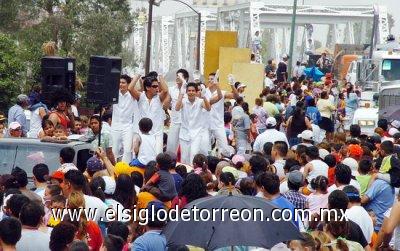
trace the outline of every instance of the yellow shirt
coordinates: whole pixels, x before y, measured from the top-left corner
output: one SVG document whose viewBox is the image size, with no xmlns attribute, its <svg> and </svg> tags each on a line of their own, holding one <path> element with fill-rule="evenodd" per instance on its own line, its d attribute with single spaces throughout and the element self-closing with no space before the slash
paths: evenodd
<svg viewBox="0 0 400 251">
<path fill-rule="evenodd" d="M 332 115 L 332 113 L 335 109 L 335 106 L 328 100 L 330 99 L 319 99 L 317 103 L 317 107 L 322 117 L 325 117 L 330 119 Z"/>
</svg>

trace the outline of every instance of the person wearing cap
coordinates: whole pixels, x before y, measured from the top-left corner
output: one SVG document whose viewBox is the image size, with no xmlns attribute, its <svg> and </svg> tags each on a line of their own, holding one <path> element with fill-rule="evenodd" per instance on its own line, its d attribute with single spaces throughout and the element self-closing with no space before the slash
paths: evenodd
<svg viewBox="0 0 400 251">
<path fill-rule="evenodd" d="M 365 209 L 361 204 L 361 199 L 359 191 L 353 186 L 349 185 L 344 187 L 342 191 L 345 192 L 349 200 L 348 208 L 345 213 L 346 217 L 350 220 L 358 224 L 363 232 L 364 236 L 368 243 L 371 243 L 372 235 L 374 231 L 373 222 L 367 211 Z"/>
<path fill-rule="evenodd" d="M 313 146 L 314 144 L 314 136 L 312 131 L 310 130 L 305 130 L 297 136 L 301 141 L 299 144 L 292 147 L 293 150 L 297 150 L 296 149 L 298 145 L 303 145 L 307 147 Z"/>
<path fill-rule="evenodd" d="M 287 67 L 289 56 L 286 54 L 284 54 L 283 57 L 283 61 L 279 62 L 278 66 L 276 71 L 277 81 L 281 83 L 281 82 L 285 82 L 288 81 L 288 76 Z"/>
<path fill-rule="evenodd" d="M 8 123 L 9 127 L 12 122 L 17 122 L 20 124 L 22 132 L 22 136 L 26 136 L 28 128 L 26 115 L 25 115 L 24 111 L 29 105 L 29 100 L 28 96 L 24 94 L 21 94 L 17 96 L 17 100 L 16 104 L 9 109 L 8 114 Z"/>
<path fill-rule="evenodd" d="M 6 137 L 17 138 L 21 138 L 23 135 L 22 126 L 19 124 L 20 123 L 15 121 L 11 123 L 10 122 L 8 132 L 6 136 Z"/>
<path fill-rule="evenodd" d="M 81 95 L 78 93 L 76 93 L 74 98 L 74 102 L 71 106 L 71 110 L 75 118 L 79 117 L 79 113 L 78 109 L 80 105 L 80 103 Z"/>
<path fill-rule="evenodd" d="M 106 173 L 102 172 L 103 170 L 107 170 L 106 169 L 101 160 L 96 156 L 93 156 L 89 158 L 86 163 L 86 171 L 89 177 L 88 176 L 89 181 L 94 175 L 98 176 L 98 174 L 108 175 L 107 171 Z"/>
<path fill-rule="evenodd" d="M 274 143 L 277 141 L 284 141 L 288 145 L 288 141 L 286 136 L 285 133 L 276 130 L 276 126 L 277 122 L 275 118 L 273 117 L 268 117 L 266 121 L 266 130 L 262 133 L 258 135 L 254 143 L 253 147 L 253 151 L 258 152 L 263 152 L 263 147 L 266 142 Z"/>
<path fill-rule="evenodd" d="M 286 192 L 281 195 L 287 199 L 287 200 L 293 204 L 295 208 L 301 209 L 305 209 L 308 208 L 308 204 L 307 199 L 304 195 L 299 192 L 299 189 L 303 186 L 304 182 L 304 178 L 302 173 L 298 170 L 294 170 L 288 174 L 287 181 L 287 183 L 289 191 Z"/>
</svg>

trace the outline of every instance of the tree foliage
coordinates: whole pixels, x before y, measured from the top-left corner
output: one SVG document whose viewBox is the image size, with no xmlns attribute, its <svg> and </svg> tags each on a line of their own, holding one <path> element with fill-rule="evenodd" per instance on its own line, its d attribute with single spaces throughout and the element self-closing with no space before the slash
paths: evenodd
<svg viewBox="0 0 400 251">
<path fill-rule="evenodd" d="M 43 42 L 54 41 L 58 48 L 58 56 L 68 56 L 76 58 L 78 76 L 82 79 L 86 80 L 90 55 L 105 55 L 122 56 L 123 50 L 122 43 L 129 37 L 132 32 L 135 17 L 130 8 L 128 0 L 13 0 L 0 0 L 0 33 L 6 34 L 17 43 L 18 60 L 24 62 L 28 70 L 26 82 L 40 82 L 40 60 L 43 55 L 42 48 Z"/>
<path fill-rule="evenodd" d="M 23 80 L 24 76 L 22 75 L 25 70 L 24 64 L 20 56 L 20 52 L 15 42 L 8 36 L 0 33 L 0 111 L 4 111 L 8 109 L 13 100 L 12 99 L 19 94 L 20 90 L 19 85 Z"/>
</svg>

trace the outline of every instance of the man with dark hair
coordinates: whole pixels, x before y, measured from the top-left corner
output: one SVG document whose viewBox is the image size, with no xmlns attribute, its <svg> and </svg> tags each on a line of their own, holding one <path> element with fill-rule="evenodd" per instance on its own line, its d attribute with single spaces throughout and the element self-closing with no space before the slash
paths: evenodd
<svg viewBox="0 0 400 251">
<path fill-rule="evenodd" d="M 10 217 L 6 218 L 5 218 L 0 221 L 0 246 L 3 251 L 14 250 L 16 250 L 16 246 L 17 242 L 21 239 L 21 223 L 19 222 L 17 218 Z"/>
<path fill-rule="evenodd" d="M 75 151 L 73 148 L 69 147 L 65 147 L 60 150 L 60 161 L 61 165 L 58 169 L 57 171 L 60 171 L 64 173 L 68 172 L 70 170 L 78 170 L 78 169 L 73 162 L 75 157 Z"/>
<path fill-rule="evenodd" d="M 371 242 L 372 235 L 374 231 L 373 222 L 367 211 L 361 205 L 361 200 L 359 191 L 353 186 L 349 185 L 344 187 L 342 191 L 346 194 L 349 200 L 348 208 L 345 213 L 347 219 L 351 220 L 360 226 L 365 238 L 370 244 Z"/>
<path fill-rule="evenodd" d="M 105 213 L 108 207 L 105 203 L 98 198 L 93 196 L 90 196 L 83 194 L 83 191 L 86 185 L 86 180 L 83 174 L 78 170 L 71 170 L 65 173 L 63 182 L 60 184 L 62 189 L 63 195 L 68 198 L 71 193 L 74 192 L 82 193 L 85 200 L 85 205 L 86 209 L 91 210 L 97 210 L 96 217 L 95 221 L 99 221 L 101 217 L 104 221 L 106 220 Z"/>
<path fill-rule="evenodd" d="M 361 135 L 361 129 L 359 125 L 358 124 L 354 124 L 350 126 L 350 135 L 352 139 L 357 139 L 358 141 L 358 139 Z"/>
<path fill-rule="evenodd" d="M 273 166 L 275 167 L 276 173 L 282 181 L 285 177 L 284 168 L 286 156 L 288 152 L 288 145 L 286 142 L 282 141 L 275 141 L 271 154 L 271 156 L 274 161 Z"/>
<path fill-rule="evenodd" d="M 388 123 L 387 119 L 379 119 L 377 123 L 377 126 L 382 129 L 384 130 L 384 136 L 388 137 L 390 136 L 387 131 L 388 129 Z"/>
<path fill-rule="evenodd" d="M 269 163 L 267 161 L 264 157 L 258 155 L 254 155 L 250 158 L 249 162 L 252 174 L 254 179 L 256 178 L 256 176 L 266 171 Z"/>
<path fill-rule="evenodd" d="M 46 179 L 49 174 L 49 169 L 47 165 L 45 164 L 38 164 L 33 167 L 33 179 L 35 187 L 36 188 L 35 193 L 41 197 L 43 199 L 45 191 L 45 189 L 47 186 Z"/>
<path fill-rule="evenodd" d="M 143 83 L 144 92 L 138 91 L 135 87 L 138 78 L 139 77 L 135 76 L 135 80 L 130 83 L 128 88 L 133 98 L 137 100 L 140 113 L 141 113 L 141 118 L 146 117 L 152 120 L 153 126 L 150 134 L 153 134 L 156 138 L 156 152 L 161 153 L 163 149 L 163 133 L 165 114 L 163 107 L 164 102 L 168 97 L 168 87 L 165 79 L 161 76 L 156 77 L 152 76 L 148 76 L 144 78 Z"/>
<path fill-rule="evenodd" d="M 66 250 L 68 250 L 68 246 L 72 243 L 78 230 L 74 225 L 68 222 L 63 221 L 56 225 L 51 232 L 49 246 L 51 251 Z"/>
<path fill-rule="evenodd" d="M 18 218 L 22 207 L 26 204 L 30 202 L 30 199 L 26 196 L 22 194 L 14 194 L 6 201 L 5 206 L 5 211 L 6 215 L 11 216 Z"/>
<path fill-rule="evenodd" d="M 16 246 L 16 250 L 49 250 L 49 245 L 50 237 L 49 233 L 42 232 L 38 229 L 43 222 L 43 218 L 45 214 L 43 206 L 34 202 L 29 202 L 24 205 L 21 209 L 19 217 L 22 225 L 22 229 L 21 238 L 18 242 Z"/>
<path fill-rule="evenodd" d="M 163 203 L 156 201 L 151 201 L 147 207 L 147 224 L 145 227 L 146 232 L 142 235 L 137 238 L 133 243 L 133 250 L 166 250 L 166 244 L 167 244 L 165 236 L 162 234 L 162 230 L 166 223 L 167 222 L 160 220 L 164 218 L 166 212 Z"/>
<path fill-rule="evenodd" d="M 131 153 L 133 133 L 138 131 L 138 123 L 141 117 L 138 106 L 138 102 L 128 90 L 129 85 L 133 82 L 137 82 L 140 76 L 135 76 L 133 79 L 127 75 L 123 75 L 120 77 L 119 88 L 119 92 L 118 103 L 112 106 L 112 110 L 111 137 L 113 141 L 112 144 L 112 150 L 115 158 L 120 159 L 128 164 L 132 158 L 132 151 Z"/>
<path fill-rule="evenodd" d="M 293 216 L 295 213 L 295 208 L 293 204 L 280 194 L 279 188 L 280 184 L 279 178 L 276 174 L 269 172 L 265 172 L 257 176 L 256 180 L 256 184 L 258 188 L 259 193 L 256 195 L 263 198 L 270 202 L 279 208 L 290 209 Z M 298 227 L 300 222 L 296 217 L 292 218 L 294 224 Z"/>
<path fill-rule="evenodd" d="M 341 163 L 336 166 L 335 171 L 335 184 L 334 184 L 327 189 L 329 193 L 335 190 L 342 190 L 345 186 L 350 185 L 354 186 L 355 187 L 360 191 L 360 186 L 358 182 L 354 179 L 353 180 L 352 173 L 350 167 L 346 165 Z"/>
<path fill-rule="evenodd" d="M 133 150 L 135 154 L 136 158 L 135 158 L 130 162 L 130 166 L 135 166 L 143 168 L 151 161 L 155 160 L 157 155 L 156 148 L 156 137 L 150 133 L 153 126 L 152 120 L 148 118 L 142 118 L 139 122 L 139 129 L 140 131 L 137 138 L 133 144 Z"/>
<path fill-rule="evenodd" d="M 30 191 L 32 190 L 27 189 L 28 181 L 27 173 L 22 169 L 18 167 L 16 167 L 12 170 L 11 175 L 13 175 L 17 181 L 19 185 L 19 189 L 23 195 L 27 196 L 29 198 L 33 201 L 37 202 L 38 203 L 42 203 L 42 198 L 34 192 Z"/>
<path fill-rule="evenodd" d="M 341 210 L 341 212 L 345 212 L 347 210 L 349 202 L 349 199 L 345 192 L 344 192 L 340 190 L 336 190 L 331 193 L 330 194 L 328 198 L 328 206 L 332 211 L 332 209 Z M 366 250 L 370 250 L 369 248 L 368 241 L 366 240 L 364 235 L 359 225 L 351 220 L 346 219 L 348 226 L 348 235 L 343 237 L 349 240 L 357 242 L 361 244 Z M 319 228 L 321 231 L 324 225 L 320 225 Z M 341 215 L 340 211 L 338 215 Z"/>
</svg>

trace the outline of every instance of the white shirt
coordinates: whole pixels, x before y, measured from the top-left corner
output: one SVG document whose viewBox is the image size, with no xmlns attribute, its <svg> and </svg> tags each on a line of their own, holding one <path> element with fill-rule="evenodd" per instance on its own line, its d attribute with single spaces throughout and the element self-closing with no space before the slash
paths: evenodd
<svg viewBox="0 0 400 251">
<path fill-rule="evenodd" d="M 22 229 L 21 233 L 21 237 L 19 241 L 17 242 L 16 246 L 16 250 L 32 251 L 41 250 L 45 250 L 43 251 L 49 250 L 50 234 L 48 233 L 43 232 L 39 230 L 23 229 Z"/>
<path fill-rule="evenodd" d="M 119 94 L 119 98 L 118 103 L 113 105 L 112 122 L 111 128 L 114 130 L 122 130 L 127 128 L 125 127 L 131 127 L 133 123 L 135 109 L 136 111 L 135 106 L 137 107 L 137 101 L 133 98 L 129 92 L 127 92 L 123 95 L 120 91 Z"/>
<path fill-rule="evenodd" d="M 222 98 L 217 102 L 215 103 L 211 106 L 210 114 L 211 118 L 210 129 L 213 130 L 221 128 L 224 128 L 224 98 Z M 207 88 L 210 98 L 208 99 L 218 96 L 217 90 L 211 93 L 211 91 Z M 223 97 L 225 96 L 226 92 L 221 90 L 222 94 Z"/>
<path fill-rule="evenodd" d="M 182 110 L 181 108 L 182 114 L 182 123 L 179 137 L 183 140 L 188 141 L 192 140 L 198 136 L 204 129 L 202 122 L 203 117 L 204 117 L 202 105 L 204 101 L 196 96 L 194 103 L 193 101 L 193 105 L 186 96 L 182 101 L 183 105 Z"/>
<path fill-rule="evenodd" d="M 286 162 L 284 159 L 280 159 L 276 160 L 273 164 L 273 165 L 276 169 L 276 173 L 279 177 L 281 179 L 285 177 L 284 169 L 283 168 Z"/>
<path fill-rule="evenodd" d="M 287 182 L 287 180 L 285 180 L 281 183 L 280 184 L 280 193 L 282 194 L 288 192 L 289 190 Z"/>
<path fill-rule="evenodd" d="M 176 111 L 176 105 L 180 92 L 180 88 L 177 86 L 179 85 L 175 85 L 171 87 L 169 87 L 169 93 L 171 97 L 171 113 L 170 117 L 171 119 L 171 123 L 176 124 L 180 124 L 181 122 L 181 111 Z"/>
<path fill-rule="evenodd" d="M 359 225 L 368 243 L 371 243 L 371 240 L 374 229 L 372 220 L 367 211 L 361 206 L 352 206 L 351 208 L 347 209 L 345 213 L 346 217 L 354 222 Z"/>
<path fill-rule="evenodd" d="M 288 141 L 286 135 L 282 132 L 279 131 L 275 129 L 266 129 L 262 134 L 258 135 L 254 143 L 253 150 L 259 152 L 263 152 L 263 147 L 265 143 L 269 142 L 274 143 L 277 141 L 283 141 L 287 143 L 289 146 Z"/>
<path fill-rule="evenodd" d="M 328 165 L 324 162 L 318 159 L 308 162 L 313 166 L 312 171 L 308 173 L 308 177 L 306 177 L 309 183 L 311 180 L 321 175 L 327 177 L 328 177 L 328 169 L 329 169 Z"/>
<path fill-rule="evenodd" d="M 30 125 L 30 129 L 28 133 L 28 137 L 33 138 L 38 138 L 38 134 L 42 128 L 41 122 L 42 124 L 42 119 L 39 114 L 40 109 L 44 109 L 43 107 L 39 107 L 31 113 Z"/>
<path fill-rule="evenodd" d="M 158 94 L 154 96 L 151 100 L 148 99 L 145 93 L 146 92 L 142 92 L 139 99 L 138 104 L 139 109 L 141 113 L 142 118 L 146 117 L 151 119 L 153 123 L 152 131 L 149 133 L 157 135 L 162 134 L 164 126 L 165 114 L 161 100 L 159 95 Z"/>
<path fill-rule="evenodd" d="M 88 209 L 93 210 L 97 210 L 96 212 L 94 221 L 99 222 L 100 220 L 101 217 L 103 221 L 107 221 L 105 216 L 107 208 L 108 208 L 106 204 L 98 198 L 93 196 L 84 195 L 85 203 L 85 208 Z"/>
<path fill-rule="evenodd" d="M 138 155 L 137 159 L 139 160 L 141 164 L 146 165 L 151 161 L 155 160 L 157 155 L 156 144 L 156 140 L 155 135 L 152 135 L 139 133 L 141 140 L 141 142 L 139 148 Z"/>
<path fill-rule="evenodd" d="M 268 77 L 266 77 L 264 81 L 264 87 L 274 88 L 272 87 L 274 87 L 274 82 Z"/>
<path fill-rule="evenodd" d="M 328 188 L 328 193 L 330 193 L 336 190 L 341 190 L 346 186 L 348 185 L 342 185 L 338 187 L 336 186 L 338 185 L 334 184 Z M 353 186 L 359 191 L 361 190 L 360 185 L 357 180 L 351 179 L 350 184 L 348 184 Z"/>
<path fill-rule="evenodd" d="M 119 202 L 113 199 L 105 199 L 105 204 L 106 204 L 108 208 L 112 208 L 114 211 L 116 215 L 115 216 L 116 221 L 120 221 L 125 222 L 127 221 L 127 217 L 130 217 L 126 214 L 124 214 L 124 209 L 123 205 Z"/>
<path fill-rule="evenodd" d="M 79 117 L 79 113 L 77 107 L 75 105 L 71 105 L 71 110 L 73 114 L 75 117 Z"/>
</svg>

